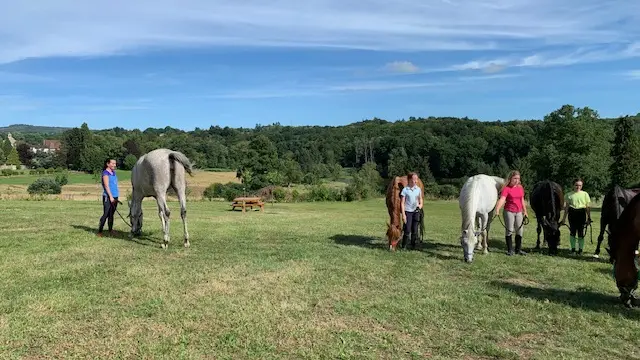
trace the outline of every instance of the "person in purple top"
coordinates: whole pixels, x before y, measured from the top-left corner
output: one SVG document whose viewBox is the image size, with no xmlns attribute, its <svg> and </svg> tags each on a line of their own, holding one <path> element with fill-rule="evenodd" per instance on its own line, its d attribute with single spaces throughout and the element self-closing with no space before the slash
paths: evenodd
<svg viewBox="0 0 640 360">
<path fill-rule="evenodd" d="M 105 222 L 108 220 L 108 228 L 110 233 L 113 234 L 114 215 L 118 204 L 119 192 L 117 175 L 115 171 L 116 167 L 116 161 L 113 159 L 107 159 L 104 164 L 101 176 L 101 181 L 103 189 L 103 194 L 102 198 L 103 206 L 103 213 L 99 223 L 98 236 L 102 236 L 102 234 Z"/>
</svg>

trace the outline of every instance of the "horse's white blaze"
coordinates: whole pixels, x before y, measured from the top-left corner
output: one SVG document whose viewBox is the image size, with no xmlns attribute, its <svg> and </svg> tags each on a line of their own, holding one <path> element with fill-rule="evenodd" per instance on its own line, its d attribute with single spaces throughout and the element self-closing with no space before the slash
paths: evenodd
<svg viewBox="0 0 640 360">
<path fill-rule="evenodd" d="M 459 198 L 459 205 L 461 212 L 462 221 L 460 242 L 463 248 L 465 261 L 472 261 L 474 249 L 478 243 L 478 237 L 482 235 L 482 246 L 477 249 L 484 248 L 484 254 L 488 253 L 488 232 L 490 228 L 491 218 L 493 214 L 493 210 L 498 199 L 498 192 L 504 183 L 504 179 L 497 177 L 480 174 L 471 177 L 467 180 L 461 190 Z"/>
</svg>

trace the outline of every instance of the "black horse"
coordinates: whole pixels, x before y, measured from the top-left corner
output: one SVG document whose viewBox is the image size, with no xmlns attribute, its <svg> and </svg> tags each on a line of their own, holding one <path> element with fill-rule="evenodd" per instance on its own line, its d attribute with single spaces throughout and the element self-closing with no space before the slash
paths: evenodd
<svg viewBox="0 0 640 360">
<path fill-rule="evenodd" d="M 561 209 L 563 208 L 564 200 L 563 190 L 560 185 L 552 181 L 546 180 L 535 184 L 531 194 L 530 201 L 531 206 L 536 215 L 537 225 L 537 240 L 535 249 L 540 251 L 540 238 L 541 228 L 544 232 L 544 242 L 548 244 L 549 250 L 549 255 L 556 255 L 558 252 L 558 248 L 560 240 L 560 235 L 559 224 Z"/>
</svg>

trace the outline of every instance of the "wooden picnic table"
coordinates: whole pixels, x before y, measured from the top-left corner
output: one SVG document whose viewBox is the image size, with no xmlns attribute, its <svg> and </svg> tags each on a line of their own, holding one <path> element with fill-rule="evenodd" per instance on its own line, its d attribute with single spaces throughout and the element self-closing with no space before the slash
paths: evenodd
<svg viewBox="0 0 640 360">
<path fill-rule="evenodd" d="M 242 213 L 246 211 L 246 208 L 251 208 L 253 211 L 253 207 L 259 207 L 260 211 L 264 211 L 264 203 L 260 197 L 238 197 L 233 200 L 232 207 L 232 212 L 236 207 L 240 207 L 242 209 Z"/>
</svg>

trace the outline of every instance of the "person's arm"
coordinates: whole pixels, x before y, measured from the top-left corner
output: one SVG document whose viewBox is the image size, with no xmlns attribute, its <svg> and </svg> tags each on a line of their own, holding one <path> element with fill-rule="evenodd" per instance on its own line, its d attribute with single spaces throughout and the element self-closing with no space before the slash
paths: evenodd
<svg viewBox="0 0 640 360">
<path fill-rule="evenodd" d="M 421 209 L 423 208 L 423 193 L 421 189 L 420 190 L 420 195 L 418 201 L 418 208 Z"/>
<path fill-rule="evenodd" d="M 586 208 L 587 220 L 588 222 L 592 222 L 590 212 L 590 198 L 588 194 L 586 194 L 587 196 L 587 203 Z"/>
<path fill-rule="evenodd" d="M 103 175 L 102 178 L 103 183 L 106 192 L 109 197 L 110 202 L 114 203 L 114 199 L 111 192 L 109 185 L 109 179 L 108 175 Z"/>
<path fill-rule="evenodd" d="M 501 209 L 504 205 L 506 201 L 506 195 L 502 195 L 497 202 L 495 208 L 494 215 L 498 215 Z"/>
<path fill-rule="evenodd" d="M 564 225 L 568 212 L 569 205 L 565 198 L 563 209 L 564 211 L 564 213 L 562 219 L 560 223 Z"/>
<path fill-rule="evenodd" d="M 525 217 L 528 217 L 527 205 L 526 204 L 524 196 L 523 195 L 522 200 L 523 213 Z"/>
<path fill-rule="evenodd" d="M 400 200 L 402 218 L 405 223 L 406 223 L 405 204 L 405 195 L 406 191 L 404 190 L 407 188 L 403 188 L 403 189 L 400 195 Z"/>
</svg>

